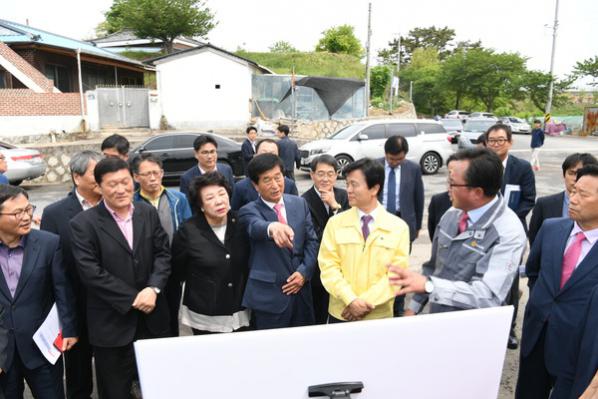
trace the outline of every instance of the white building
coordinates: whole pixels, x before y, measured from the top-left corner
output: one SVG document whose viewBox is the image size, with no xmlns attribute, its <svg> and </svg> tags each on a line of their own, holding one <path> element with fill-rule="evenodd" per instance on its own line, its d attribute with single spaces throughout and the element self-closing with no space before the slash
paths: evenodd
<svg viewBox="0 0 598 399">
<path fill-rule="evenodd" d="M 162 114 L 170 125 L 177 129 L 237 129 L 246 127 L 251 116 L 252 78 L 254 74 L 268 74 L 272 72 L 250 60 L 241 57 L 209 44 L 205 44 L 198 47 L 150 60 L 156 68 L 157 84 Z"/>
</svg>

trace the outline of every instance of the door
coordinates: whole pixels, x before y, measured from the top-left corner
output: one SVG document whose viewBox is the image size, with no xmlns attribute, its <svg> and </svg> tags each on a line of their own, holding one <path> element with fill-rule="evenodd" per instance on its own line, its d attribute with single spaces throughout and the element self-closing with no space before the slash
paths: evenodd
<svg viewBox="0 0 598 399">
<path fill-rule="evenodd" d="M 385 124 L 375 124 L 362 130 L 353 140 L 357 140 L 360 154 L 360 157 L 355 159 L 366 157 L 377 159 L 384 156 L 384 146 L 386 139 L 386 129 Z M 361 135 L 366 135 L 368 140 L 360 140 L 357 138 Z"/>
<path fill-rule="evenodd" d="M 143 127 L 149 127 L 149 114 L 148 89 L 138 88 L 128 88 L 122 85 L 121 87 L 105 88 L 97 88 L 97 90 L 100 128 L 120 128 Z"/>
</svg>

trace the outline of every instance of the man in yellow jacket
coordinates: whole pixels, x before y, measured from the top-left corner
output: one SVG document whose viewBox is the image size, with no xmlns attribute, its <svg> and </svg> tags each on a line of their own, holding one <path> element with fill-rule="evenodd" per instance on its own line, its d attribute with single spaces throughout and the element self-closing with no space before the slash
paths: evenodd
<svg viewBox="0 0 598 399">
<path fill-rule="evenodd" d="M 348 198 L 351 209 L 338 214 L 330 219 L 324 231 L 318 258 L 322 283 L 330 295 L 329 312 L 329 322 L 336 322 L 393 317 L 393 303 L 395 295 L 395 287 L 390 286 L 388 265 L 397 264 L 404 268 L 408 268 L 409 238 L 409 229 L 406 223 L 396 216 L 388 212 L 378 201 L 378 193 L 384 185 L 384 167 L 374 160 L 366 158 L 351 164 L 345 168 Z"/>
</svg>

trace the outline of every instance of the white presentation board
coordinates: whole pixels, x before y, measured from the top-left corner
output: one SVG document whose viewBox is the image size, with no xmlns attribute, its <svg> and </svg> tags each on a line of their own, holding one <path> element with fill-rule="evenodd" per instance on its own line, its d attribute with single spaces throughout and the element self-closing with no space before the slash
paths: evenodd
<svg viewBox="0 0 598 399">
<path fill-rule="evenodd" d="M 364 390 L 351 398 L 383 399 L 388 398 L 437 398 L 480 399 L 497 397 L 513 309 L 506 307 L 454 312 L 431 315 L 306 327 L 137 341 L 135 345 L 140 381 L 144 399 L 199 398 L 303 399 L 308 397 L 307 386 L 335 382 L 362 381 Z"/>
</svg>

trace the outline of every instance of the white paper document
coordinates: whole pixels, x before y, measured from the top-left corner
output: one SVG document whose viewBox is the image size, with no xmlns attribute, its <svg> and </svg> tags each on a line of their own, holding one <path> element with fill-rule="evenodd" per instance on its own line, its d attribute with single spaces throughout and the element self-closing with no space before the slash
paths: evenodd
<svg viewBox="0 0 598 399">
<path fill-rule="evenodd" d="M 60 323 L 57 310 L 56 304 L 54 304 L 43 323 L 35 333 L 33 339 L 43 355 L 51 364 L 55 364 L 62 354 L 54 345 L 54 343 L 61 331 Z"/>
<path fill-rule="evenodd" d="M 508 204 L 511 200 L 511 196 L 515 194 L 516 192 L 518 196 L 521 190 L 520 185 L 506 184 L 505 186 L 504 197 Z"/>
</svg>

